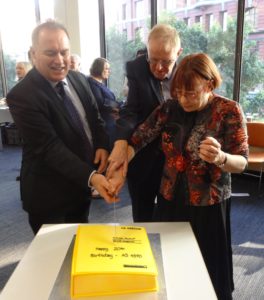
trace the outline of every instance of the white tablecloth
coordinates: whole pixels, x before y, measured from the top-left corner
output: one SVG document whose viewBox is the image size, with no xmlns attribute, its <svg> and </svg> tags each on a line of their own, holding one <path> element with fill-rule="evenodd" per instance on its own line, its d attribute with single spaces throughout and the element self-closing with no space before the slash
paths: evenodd
<svg viewBox="0 0 264 300">
<path fill-rule="evenodd" d="M 0 107 L 0 123 L 9 122 L 14 122 L 8 107 Z M 3 148 L 1 133 L 0 135 L 0 150 L 4 149 Z"/>
</svg>

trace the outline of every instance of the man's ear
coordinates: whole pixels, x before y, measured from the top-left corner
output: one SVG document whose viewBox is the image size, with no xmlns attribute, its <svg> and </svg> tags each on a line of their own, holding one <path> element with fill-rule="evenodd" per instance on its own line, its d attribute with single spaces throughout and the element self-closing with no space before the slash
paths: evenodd
<svg viewBox="0 0 264 300">
<path fill-rule="evenodd" d="M 180 48 L 177 53 L 178 58 L 182 53 L 183 51 L 183 48 Z"/>
<path fill-rule="evenodd" d="M 210 81 L 209 79 L 208 87 L 210 91 L 213 91 L 215 87 L 214 86 L 214 81 L 212 78 Z"/>
<path fill-rule="evenodd" d="M 29 52 L 30 54 L 30 58 L 33 59 L 35 58 L 35 50 L 33 46 L 31 46 Z"/>
</svg>

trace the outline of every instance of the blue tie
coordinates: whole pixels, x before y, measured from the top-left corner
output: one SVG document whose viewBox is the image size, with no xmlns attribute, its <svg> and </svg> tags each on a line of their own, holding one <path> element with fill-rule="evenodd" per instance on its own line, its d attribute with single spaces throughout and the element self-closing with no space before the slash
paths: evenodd
<svg viewBox="0 0 264 300">
<path fill-rule="evenodd" d="M 89 139 L 85 131 L 79 114 L 77 110 L 73 104 L 72 101 L 65 91 L 64 86 L 65 82 L 61 81 L 56 84 L 56 89 L 57 93 L 61 96 L 64 105 L 68 112 L 70 116 L 72 121 L 72 125 L 76 128 L 80 135 L 83 141 L 85 150 L 85 157 L 87 161 L 92 162 L 93 160 L 93 149 Z"/>
</svg>

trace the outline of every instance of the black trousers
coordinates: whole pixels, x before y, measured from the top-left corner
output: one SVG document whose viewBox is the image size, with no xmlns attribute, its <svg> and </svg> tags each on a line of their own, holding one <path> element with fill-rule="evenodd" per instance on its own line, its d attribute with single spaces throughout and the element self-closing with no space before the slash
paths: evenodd
<svg viewBox="0 0 264 300">
<path fill-rule="evenodd" d="M 159 141 L 154 141 L 139 152 L 130 163 L 128 173 L 127 180 L 129 193 L 131 198 L 132 206 L 132 213 L 134 222 L 148 222 L 155 221 L 155 200 L 159 192 L 160 183 L 161 179 L 164 162 L 164 155 L 159 148 Z"/>
<path fill-rule="evenodd" d="M 201 207 L 185 205 L 180 197 L 172 201 L 166 201 L 160 194 L 158 205 L 158 220 L 162 222 L 188 221 L 191 225 L 198 243 L 209 274 L 218 298 L 220 300 L 232 300 L 232 291 L 234 290 L 233 271 L 230 220 L 231 199 L 228 199 L 219 204 Z"/>
<path fill-rule="evenodd" d="M 59 211 L 53 212 L 55 211 L 52 211 L 48 214 L 35 214 L 29 213 L 28 216 L 29 223 L 35 235 L 43 224 L 50 224 L 73 223 L 88 223 L 88 219 L 90 207 L 91 200 L 87 197 L 82 204 L 77 205 L 73 207 L 73 206 L 67 208 L 63 208 Z"/>
</svg>

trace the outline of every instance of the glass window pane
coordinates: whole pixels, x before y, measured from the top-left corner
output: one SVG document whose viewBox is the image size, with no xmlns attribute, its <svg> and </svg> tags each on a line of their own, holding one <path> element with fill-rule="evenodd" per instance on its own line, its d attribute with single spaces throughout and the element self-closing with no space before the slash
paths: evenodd
<svg viewBox="0 0 264 300">
<path fill-rule="evenodd" d="M 72 43 L 74 42 L 71 38 L 71 48 L 74 49 L 74 46 L 80 47 L 80 53 L 81 59 L 81 71 L 88 75 L 90 67 L 94 59 L 100 56 L 100 38 L 99 25 L 98 0 L 78 0 L 78 10 L 79 20 L 80 36 L 79 45 L 75 45 Z"/>
<path fill-rule="evenodd" d="M 248 1 L 245 8 L 245 24 L 244 29 L 242 71 L 241 77 L 240 98 L 240 102 L 248 120 L 251 121 L 259 121 L 264 122 L 264 94 L 263 90 L 264 74 L 264 22 L 264 1 Z"/>
<path fill-rule="evenodd" d="M 111 1 L 104 1 L 105 9 L 106 46 L 107 58 L 110 62 L 111 66 L 111 74 L 109 80 L 109 87 L 116 95 L 117 99 L 122 100 L 126 97 L 123 92 L 125 73 L 125 63 L 130 60 L 135 58 L 137 50 L 145 47 L 146 40 L 150 26 L 150 18 L 149 11 L 150 13 L 149 0 L 128 1 L 122 0 L 113 0 Z"/>
<path fill-rule="evenodd" d="M 3 90 L 2 78 L 0 74 L 0 99 L 4 97 Z M 1 102 L 0 104 L 1 106 Z"/>
<path fill-rule="evenodd" d="M 22 1 L 18 0 L 10 0 L 6 1 L 0 1 L 0 24 L 2 40 L 2 44 L 4 56 L 5 71 L 7 75 L 7 85 L 9 90 L 15 84 L 17 80 L 15 70 L 16 61 L 28 61 L 28 51 L 30 47 L 31 43 L 31 34 L 32 30 L 35 26 L 36 22 L 35 17 L 35 5 L 34 1 L 30 0 L 26 0 Z M 11 26 L 11 20 L 13 23 Z"/>
<path fill-rule="evenodd" d="M 158 22 L 163 22 L 168 23 L 175 27 L 180 34 L 183 50 L 182 57 L 188 54 L 198 52 L 204 52 L 209 54 L 219 67 L 223 78 L 223 83 L 220 91 L 222 95 L 232 99 L 233 95 L 235 56 L 236 29 L 237 13 L 237 7 L 238 1 L 171 1 L 167 1 L 165 9 L 163 0 L 158 0 Z M 227 14 L 229 17 L 227 20 Z"/>
</svg>

